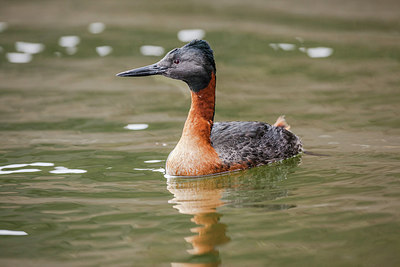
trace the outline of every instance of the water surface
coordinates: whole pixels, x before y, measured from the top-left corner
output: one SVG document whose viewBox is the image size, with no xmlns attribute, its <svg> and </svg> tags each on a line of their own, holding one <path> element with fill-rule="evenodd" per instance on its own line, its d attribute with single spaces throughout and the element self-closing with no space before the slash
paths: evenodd
<svg viewBox="0 0 400 267">
<path fill-rule="evenodd" d="M 393 14 L 397 4 L 389 1 L 379 4 L 369 1 L 341 8 L 329 2 L 303 11 L 308 1 L 280 4 L 254 1 L 253 5 L 243 6 L 240 1 L 221 2 L 205 1 L 201 2 L 149 1 L 141 3 L 120 0 L 111 6 L 107 1 L 56 1 L 41 3 L 4 1 L 0 5 L 0 17 L 3 21 L 0 37 L 0 231 L 0 266 L 364 266 L 400 266 L 400 170 L 399 90 L 400 78 L 399 18 Z M 192 179 L 165 179 L 162 172 L 168 154 L 178 141 L 189 106 L 190 96 L 186 84 L 161 77 L 123 79 L 113 76 L 120 71 L 153 63 L 161 57 L 141 55 L 141 46 L 162 47 L 166 51 L 184 44 L 178 40 L 178 32 L 186 29 L 201 29 L 214 49 L 217 65 L 217 99 L 216 120 L 255 120 L 273 123 L 279 115 L 285 114 L 292 130 L 302 138 L 305 148 L 313 153 L 268 166 L 216 176 Z M 7 54 L 16 52 L 15 42 L 43 44 L 44 50 L 32 55 L 29 63 L 8 62 Z M 77 36 L 80 40 L 68 46 L 58 45 L 63 36 Z M 107 47 L 107 53 L 98 53 L 98 47 Z M 101 30 L 92 31 L 93 25 L 102 25 Z"/>
</svg>

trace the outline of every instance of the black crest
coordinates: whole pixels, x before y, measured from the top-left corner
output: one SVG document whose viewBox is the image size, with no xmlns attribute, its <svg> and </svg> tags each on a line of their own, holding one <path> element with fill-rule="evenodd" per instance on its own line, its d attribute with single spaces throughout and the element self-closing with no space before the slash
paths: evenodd
<svg viewBox="0 0 400 267">
<path fill-rule="evenodd" d="M 202 53 L 204 57 L 207 61 L 207 63 L 213 67 L 214 72 L 216 72 L 216 68 L 215 64 L 213 51 L 208 43 L 209 42 L 207 42 L 203 40 L 198 40 L 196 39 L 187 44 L 183 47 L 181 48 L 186 49 L 190 49 L 192 48 L 197 49 Z"/>
</svg>

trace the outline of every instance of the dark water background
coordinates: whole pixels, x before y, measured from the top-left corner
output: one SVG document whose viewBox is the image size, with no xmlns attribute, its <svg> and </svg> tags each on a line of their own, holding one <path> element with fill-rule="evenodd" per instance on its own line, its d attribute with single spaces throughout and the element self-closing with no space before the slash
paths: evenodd
<svg viewBox="0 0 400 267">
<path fill-rule="evenodd" d="M 399 110 L 400 96 L 400 30 L 399 3 L 395 1 L 289 1 L 279 2 L 249 1 L 4 1 L 0 2 L 0 20 L 9 23 L 0 35 L 0 230 L 23 231 L 27 236 L 0 235 L 0 266 L 349 266 L 400 266 L 400 129 Z M 294 132 L 302 138 L 306 149 L 323 156 L 304 155 L 278 164 L 225 175 L 200 179 L 165 179 L 161 172 L 167 156 L 178 140 L 190 104 L 190 96 L 185 84 L 162 77 L 135 79 L 115 78 L 114 73 L 158 61 L 161 56 L 145 57 L 140 52 L 141 45 L 159 45 L 167 50 L 184 45 L 177 38 L 178 30 L 202 28 L 214 50 L 217 64 L 217 99 L 216 120 L 254 120 L 271 122 L 284 113 Z M 7 53 L 15 52 L 15 41 L 42 43 L 46 48 L 25 64 L 8 63 Z M 59 37 L 73 34 L 80 37 L 76 52 L 70 55 L 58 43 Z M 332 55 L 325 58 L 310 58 L 301 48 L 324 47 L 333 49 Z M 88 31 L 88 24 L 98 21 L 107 25 L 103 32 L 94 35 Z M 112 53 L 104 57 L 97 55 L 95 47 L 105 45 L 113 47 Z M 123 129 L 128 124 L 148 124 L 148 129 L 133 131 Z M 294 44 L 295 50 L 273 49 L 273 44 Z M 11 164 L 33 164 L 29 166 L 20 165 L 4 167 Z"/>
</svg>

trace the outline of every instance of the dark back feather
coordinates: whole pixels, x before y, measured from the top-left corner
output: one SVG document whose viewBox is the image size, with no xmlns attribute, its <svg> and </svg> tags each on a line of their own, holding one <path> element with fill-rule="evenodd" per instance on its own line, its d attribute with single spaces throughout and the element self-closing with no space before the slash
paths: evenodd
<svg viewBox="0 0 400 267">
<path fill-rule="evenodd" d="M 276 127 L 262 122 L 242 122 L 236 121 L 234 122 L 220 122 L 214 123 L 211 133 L 211 141 L 212 145 L 218 154 L 223 163 L 231 166 L 235 164 L 242 164 L 251 167 L 262 165 L 292 157 L 296 155 L 302 151 L 302 145 L 300 139 L 291 132 L 280 127 Z"/>
</svg>

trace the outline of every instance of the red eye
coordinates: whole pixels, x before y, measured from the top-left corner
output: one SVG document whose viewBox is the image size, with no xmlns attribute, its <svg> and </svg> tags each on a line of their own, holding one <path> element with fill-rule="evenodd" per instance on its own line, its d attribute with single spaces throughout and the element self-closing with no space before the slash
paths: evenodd
<svg viewBox="0 0 400 267">
<path fill-rule="evenodd" d="M 180 63 L 179 59 L 176 59 L 172 62 L 175 64 L 179 64 Z"/>
</svg>

